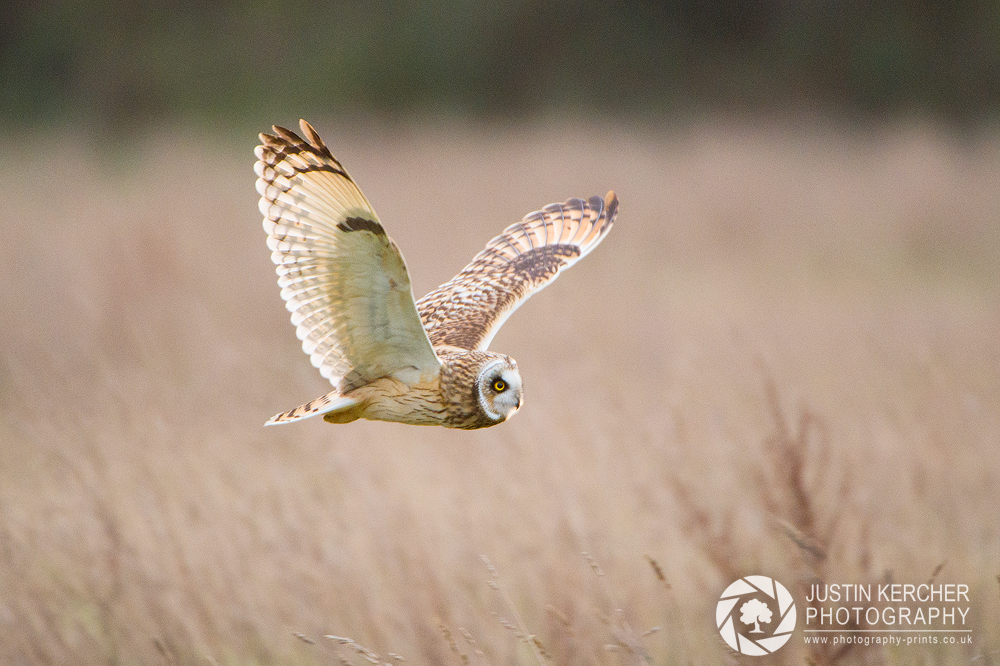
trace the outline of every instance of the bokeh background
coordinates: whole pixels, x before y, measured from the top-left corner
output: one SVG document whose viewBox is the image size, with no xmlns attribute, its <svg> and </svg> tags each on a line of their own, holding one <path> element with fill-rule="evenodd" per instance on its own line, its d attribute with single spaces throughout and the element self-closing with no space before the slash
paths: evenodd
<svg viewBox="0 0 1000 666">
<path fill-rule="evenodd" d="M 1000 9 L 995 2 L 793 2 L 778 0 L 603 2 L 582 0 L 481 2 L 467 0 L 306 3 L 165 1 L 156 3 L 103 1 L 85 3 L 16 1 L 5 3 L 0 45 L 1 114 L 24 123 L 61 118 L 113 127 L 179 117 L 242 123 L 289 113 L 289 107 L 321 115 L 377 112 L 400 118 L 415 112 L 527 118 L 541 114 L 628 113 L 659 120 L 709 111 L 780 111 L 808 109 L 867 117 L 915 113 L 966 121 L 995 117 L 1000 94 Z"/>
<path fill-rule="evenodd" d="M 435 3 L 7 2 L 0 27 L 0 182 L 5 183 L 0 343 L 0 662 L 16 664 L 326 664 L 330 663 L 493 664 L 742 663 L 721 641 L 713 621 L 717 597 L 736 577 L 763 573 L 784 582 L 802 608 L 811 583 L 936 582 L 969 584 L 971 642 L 889 648 L 806 644 L 800 631 L 768 663 L 991 664 L 1000 660 L 1000 192 L 1000 3 L 804 2 L 449 2 Z M 616 190 L 622 202 L 617 225 L 600 248 L 511 317 L 492 345 L 519 360 L 527 402 L 514 420 L 471 433 L 364 422 L 335 426 L 313 421 L 263 430 L 265 419 L 329 390 L 302 353 L 279 296 L 260 224 L 252 167 L 256 132 L 308 118 L 363 188 L 407 259 L 417 297 L 450 278 L 503 227 L 547 203 Z"/>
</svg>

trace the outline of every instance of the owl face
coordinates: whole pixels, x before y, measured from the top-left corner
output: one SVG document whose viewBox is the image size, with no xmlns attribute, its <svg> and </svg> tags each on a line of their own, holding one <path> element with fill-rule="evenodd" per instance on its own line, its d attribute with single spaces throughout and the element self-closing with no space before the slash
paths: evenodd
<svg viewBox="0 0 1000 666">
<path fill-rule="evenodd" d="M 488 418 L 497 423 L 501 422 L 509 418 L 518 410 L 522 402 L 522 384 L 520 375 L 515 362 L 510 357 L 503 356 L 486 361 L 480 370 L 476 382 L 476 391 L 479 405 Z"/>
</svg>

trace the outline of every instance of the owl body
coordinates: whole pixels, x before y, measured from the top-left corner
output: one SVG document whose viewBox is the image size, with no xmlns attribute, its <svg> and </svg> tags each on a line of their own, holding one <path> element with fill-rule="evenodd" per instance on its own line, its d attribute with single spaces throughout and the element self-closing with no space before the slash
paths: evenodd
<svg viewBox="0 0 1000 666">
<path fill-rule="evenodd" d="M 521 381 L 515 361 L 507 356 L 491 352 L 468 351 L 445 346 L 436 349 L 442 363 L 439 375 L 430 381 L 410 383 L 393 377 L 383 377 L 352 390 L 342 395 L 336 391 L 299 408 L 320 408 L 326 405 L 316 401 L 347 399 L 324 414 L 324 420 L 331 423 L 347 423 L 360 418 L 418 425 L 441 425 L 452 428 L 475 429 L 492 426 L 504 421 L 519 408 L 522 400 Z"/>
<path fill-rule="evenodd" d="M 261 134 L 255 167 L 263 223 L 282 294 L 304 351 L 335 390 L 267 421 L 268 426 L 320 415 L 333 424 L 363 419 L 470 429 L 493 426 L 510 418 L 523 404 L 523 386 L 517 364 L 510 356 L 486 350 L 501 324 L 531 295 L 548 285 L 564 270 L 594 249 L 611 230 L 619 203 L 614 193 L 547 206 L 505 229 L 454 278 L 416 302 L 403 257 L 359 188 L 309 124 L 300 120 L 302 136 L 275 125 L 273 134 Z"/>
</svg>

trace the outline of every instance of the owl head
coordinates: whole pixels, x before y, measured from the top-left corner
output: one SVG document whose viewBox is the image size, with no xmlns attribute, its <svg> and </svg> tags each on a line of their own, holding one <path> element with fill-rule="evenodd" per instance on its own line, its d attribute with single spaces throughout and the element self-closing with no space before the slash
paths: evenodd
<svg viewBox="0 0 1000 666">
<path fill-rule="evenodd" d="M 506 420 L 518 410 L 522 402 L 522 381 L 515 361 L 507 356 L 491 354 L 492 358 L 486 360 L 480 368 L 476 381 L 476 394 L 480 408 L 494 424 Z"/>
</svg>

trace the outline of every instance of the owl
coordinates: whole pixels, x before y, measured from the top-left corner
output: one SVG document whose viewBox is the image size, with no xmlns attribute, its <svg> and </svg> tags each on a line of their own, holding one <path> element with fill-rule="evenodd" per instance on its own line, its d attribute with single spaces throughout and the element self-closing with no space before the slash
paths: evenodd
<svg viewBox="0 0 1000 666">
<path fill-rule="evenodd" d="M 523 404 L 523 382 L 514 358 L 487 349 L 500 326 L 520 305 L 600 244 L 612 227 L 619 204 L 614 193 L 549 205 L 508 227 L 451 280 L 415 301 L 404 258 L 361 190 L 308 122 L 301 120 L 301 135 L 274 125 L 272 134 L 261 134 L 255 167 L 260 209 L 281 292 L 303 348 L 313 364 L 335 389 L 327 394 L 272 418 L 265 425 L 283 424 L 319 415 L 332 424 L 364 419 L 468 429 L 494 426 L 510 418 Z"/>
</svg>

